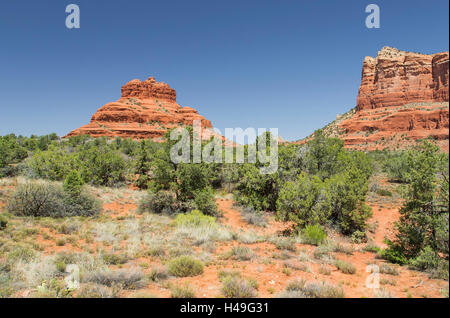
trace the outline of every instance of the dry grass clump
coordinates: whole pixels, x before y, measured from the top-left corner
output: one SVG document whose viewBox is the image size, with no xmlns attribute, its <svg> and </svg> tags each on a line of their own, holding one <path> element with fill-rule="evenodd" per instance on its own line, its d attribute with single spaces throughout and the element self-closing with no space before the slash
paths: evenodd
<svg viewBox="0 0 450 318">
<path fill-rule="evenodd" d="M 282 293 L 277 296 L 280 298 L 344 298 L 344 293 L 342 288 L 332 285 L 326 282 L 310 282 L 308 283 L 304 280 L 296 280 L 291 282 L 290 282 Z"/>
</svg>

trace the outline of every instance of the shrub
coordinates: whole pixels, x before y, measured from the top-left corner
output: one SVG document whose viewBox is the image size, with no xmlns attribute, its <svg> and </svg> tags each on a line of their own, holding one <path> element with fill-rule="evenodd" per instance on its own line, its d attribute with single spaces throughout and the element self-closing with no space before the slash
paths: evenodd
<svg viewBox="0 0 450 318">
<path fill-rule="evenodd" d="M 233 246 L 231 250 L 226 254 L 226 257 L 229 258 L 242 261 L 246 261 L 251 259 L 255 256 L 254 255 L 253 251 L 249 248 L 245 246 Z"/>
<path fill-rule="evenodd" d="M 175 194 L 168 191 L 160 191 L 155 193 L 149 192 L 141 201 L 138 209 L 142 212 L 150 212 L 159 214 L 164 213 L 171 214 L 176 213 L 178 209 L 177 207 Z"/>
<path fill-rule="evenodd" d="M 1 230 L 5 229 L 8 223 L 8 219 L 5 215 L 1 214 L 0 215 L 0 230 Z"/>
<path fill-rule="evenodd" d="M 317 225 L 306 225 L 306 226 L 302 232 L 302 237 L 304 242 L 308 244 L 317 245 L 319 245 L 324 244 L 327 238 L 327 235 L 323 228 L 319 225 L 315 224 Z"/>
<path fill-rule="evenodd" d="M 168 266 L 168 270 L 170 274 L 179 277 L 184 277 L 201 275 L 203 272 L 203 263 L 189 256 L 181 256 L 174 259 L 170 260 Z"/>
<path fill-rule="evenodd" d="M 293 239 L 280 238 L 275 241 L 275 245 L 277 249 L 282 250 L 288 250 L 294 252 L 297 250 L 295 242 Z"/>
<path fill-rule="evenodd" d="M 289 181 L 284 184 L 280 190 L 280 191 L 277 203 L 277 216 L 284 221 L 291 221 L 296 222 L 297 226 L 302 227 L 307 224 L 324 224 L 331 214 L 331 202 L 323 182 L 316 176 L 311 177 L 304 172 L 302 172 L 295 181 Z"/>
<path fill-rule="evenodd" d="M 125 264 L 127 261 L 127 257 L 123 255 L 121 255 L 110 253 L 104 253 L 102 256 L 102 258 L 105 264 L 110 265 L 116 265 Z"/>
<path fill-rule="evenodd" d="M 242 219 L 246 222 L 246 223 L 258 226 L 266 226 L 267 224 L 267 220 L 263 213 L 256 211 L 251 207 L 246 207 L 241 210 Z"/>
<path fill-rule="evenodd" d="M 88 216 L 97 215 L 100 211 L 100 203 L 90 195 L 82 193 L 76 199 L 64 192 L 61 187 L 50 185 L 43 183 L 29 182 L 18 186 L 15 192 L 10 199 L 8 203 L 8 211 L 19 216 L 48 217 Z"/>
<path fill-rule="evenodd" d="M 113 298 L 117 296 L 114 292 L 113 289 L 103 285 L 92 283 L 88 283 L 86 284 L 82 284 L 78 291 L 76 293 L 76 297 L 79 298 Z"/>
<path fill-rule="evenodd" d="M 145 282 L 144 280 L 145 276 L 140 270 L 132 268 L 128 269 L 122 269 L 114 271 L 107 269 L 103 269 L 99 270 L 89 273 L 83 277 L 83 281 L 104 285 L 110 287 L 115 286 L 119 286 L 125 289 L 138 289 L 144 286 Z"/>
<path fill-rule="evenodd" d="M 194 197 L 194 202 L 197 208 L 198 209 L 202 212 L 207 215 L 215 216 L 218 214 L 217 205 L 214 199 L 214 193 L 212 189 L 208 187 L 202 190 L 195 192 Z"/>
<path fill-rule="evenodd" d="M 284 298 L 344 298 L 344 293 L 342 288 L 332 285 L 326 282 L 315 283 L 313 282 L 305 283 L 307 282 L 303 280 L 297 281 L 289 282 L 284 292 L 279 295 L 279 297 Z"/>
<path fill-rule="evenodd" d="M 186 284 L 182 287 L 177 286 L 171 289 L 171 298 L 195 298 L 195 293 L 193 290 L 190 286 Z"/>
<path fill-rule="evenodd" d="M 367 237 L 365 232 L 357 230 L 351 235 L 351 239 L 353 243 L 358 244 L 362 243 L 367 241 Z"/>
<path fill-rule="evenodd" d="M 356 272 L 356 268 L 350 263 L 346 262 L 342 260 L 336 260 L 335 265 L 339 271 L 340 270 L 342 273 L 347 274 L 355 274 Z"/>
<path fill-rule="evenodd" d="M 202 212 L 198 210 L 194 210 L 189 213 L 185 214 L 178 214 L 175 219 L 175 224 L 178 226 L 194 227 L 203 226 L 215 226 L 216 224 L 215 219 L 214 217 L 202 214 Z"/>
<path fill-rule="evenodd" d="M 164 267 L 156 267 L 152 268 L 150 273 L 149 275 L 149 279 L 154 282 L 160 281 L 168 278 L 169 276 L 169 274 L 166 268 Z"/>
<path fill-rule="evenodd" d="M 223 279 L 222 293 L 224 297 L 229 298 L 252 298 L 257 296 L 254 286 L 248 281 L 237 277 L 229 276 Z"/>
<path fill-rule="evenodd" d="M 390 190 L 384 189 L 379 189 L 375 191 L 377 192 L 376 193 L 381 196 L 387 196 L 391 197 L 392 196 L 392 192 L 388 191 Z"/>
<path fill-rule="evenodd" d="M 64 181 L 63 186 L 64 191 L 74 197 L 79 197 L 81 194 L 82 187 L 84 183 L 79 174 L 76 170 L 72 170 L 67 176 Z"/>
<path fill-rule="evenodd" d="M 399 275 L 398 271 L 395 267 L 387 265 L 388 264 L 381 264 L 379 270 L 380 273 L 382 274 L 395 275 Z"/>
</svg>

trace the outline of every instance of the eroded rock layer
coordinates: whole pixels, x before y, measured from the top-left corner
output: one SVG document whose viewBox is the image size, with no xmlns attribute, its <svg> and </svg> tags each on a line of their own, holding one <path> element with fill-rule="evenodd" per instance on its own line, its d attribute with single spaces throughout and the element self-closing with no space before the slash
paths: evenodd
<svg viewBox="0 0 450 318">
<path fill-rule="evenodd" d="M 192 126 L 195 119 L 201 121 L 201 126 L 209 131 L 212 127 L 211 122 L 207 120 L 194 109 L 190 107 L 181 107 L 176 101 L 176 91 L 170 87 L 165 83 L 158 82 L 152 77 L 144 81 L 134 79 L 122 87 L 122 96 L 118 101 L 106 104 L 98 110 L 92 117 L 90 123 L 70 132 L 66 137 L 81 135 L 89 135 L 92 137 L 99 137 L 103 136 L 112 137 L 118 137 L 138 139 L 148 138 L 156 140 L 160 140 L 167 130 L 175 127 Z"/>
<path fill-rule="evenodd" d="M 363 64 L 362 79 L 357 100 L 357 111 L 378 108 L 400 106 L 407 104 L 414 103 L 448 102 L 449 98 L 448 92 L 449 70 L 449 53 L 447 52 L 429 55 L 407 52 L 388 47 L 384 47 L 378 54 L 376 58 L 370 57 L 366 57 Z"/>
</svg>

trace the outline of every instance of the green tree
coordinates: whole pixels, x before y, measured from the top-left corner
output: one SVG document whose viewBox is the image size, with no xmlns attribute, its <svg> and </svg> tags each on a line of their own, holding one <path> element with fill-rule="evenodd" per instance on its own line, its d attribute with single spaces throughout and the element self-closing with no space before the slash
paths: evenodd
<svg viewBox="0 0 450 318">
<path fill-rule="evenodd" d="M 405 202 L 400 211 L 401 217 L 396 224 L 397 234 L 395 240 L 390 243 L 390 249 L 384 253 L 388 254 L 392 251 L 400 251 L 405 257 L 413 262 L 415 258 L 420 259 L 420 263 L 424 264 L 423 258 L 429 258 L 434 252 L 434 261 L 428 261 L 428 264 L 439 264 L 441 256 L 448 262 L 449 254 L 449 237 L 448 176 L 448 155 L 439 152 L 439 148 L 427 140 L 416 149 L 407 152 L 406 159 L 409 169 L 406 179 L 408 183 L 404 196 Z"/>
<path fill-rule="evenodd" d="M 279 197 L 277 201 L 277 214 L 278 218 L 284 221 L 294 221 L 300 229 L 307 224 L 325 224 L 331 214 L 331 201 L 324 182 L 318 176 L 310 176 L 306 173 L 302 172 L 295 181 L 289 181 L 282 186 L 280 190 Z"/>
</svg>

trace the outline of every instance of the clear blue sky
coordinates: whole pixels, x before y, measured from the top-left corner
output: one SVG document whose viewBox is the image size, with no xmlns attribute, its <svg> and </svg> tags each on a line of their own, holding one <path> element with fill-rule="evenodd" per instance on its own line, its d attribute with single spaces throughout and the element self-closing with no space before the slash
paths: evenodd
<svg viewBox="0 0 450 318">
<path fill-rule="evenodd" d="M 279 128 L 280 135 L 288 140 L 295 140 L 306 136 L 334 119 L 337 113 L 342 113 L 355 106 L 364 55 L 374 56 L 384 45 L 425 53 L 448 51 L 449 0 L 410 1 L 312 0 L 281 1 L 249 0 L 206 1 L 98 0 L 46 0 L 36 1 L 8 0 L 0 3 L 0 135 L 12 132 L 25 135 L 55 132 L 62 135 L 88 122 L 93 113 L 104 104 L 119 99 L 121 85 L 134 78 L 145 79 L 152 75 L 176 89 L 180 106 L 193 106 L 223 132 L 225 127 Z M 70 30 L 65 27 L 65 6 L 71 3 L 79 4 L 81 11 L 81 30 Z M 381 11 L 381 29 L 365 28 L 365 6 L 371 3 L 379 4 Z"/>
</svg>

